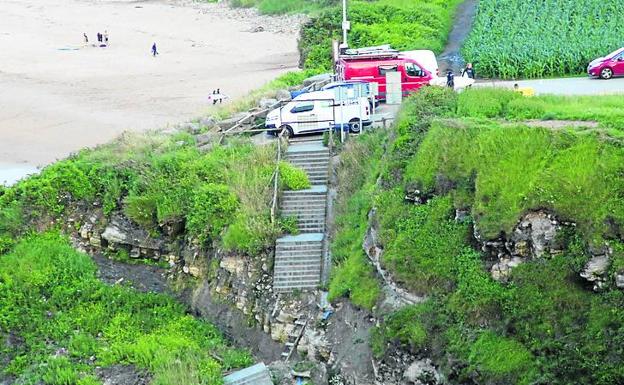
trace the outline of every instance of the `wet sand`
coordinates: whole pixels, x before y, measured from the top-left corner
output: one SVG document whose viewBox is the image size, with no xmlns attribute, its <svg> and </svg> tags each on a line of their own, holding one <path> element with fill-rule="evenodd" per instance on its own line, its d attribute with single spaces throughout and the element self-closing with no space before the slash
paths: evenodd
<svg viewBox="0 0 624 385">
<path fill-rule="evenodd" d="M 216 87 L 234 99 L 297 66 L 296 34 L 293 29 L 284 33 L 261 32 L 250 33 L 259 21 L 216 4 L 179 4 L 163 1 L 3 0 L 0 4 L 0 147 L 0 182 L 15 177 L 16 170 L 30 170 L 50 163 L 82 148 L 108 142 L 126 130 L 146 130 L 159 128 L 198 116 L 208 108 L 208 94 Z M 110 45 L 106 48 L 94 47 L 97 32 L 109 32 Z M 155 41 L 160 54 L 152 58 L 150 48 Z M 91 39 L 88 45 L 84 44 L 83 32 Z"/>
</svg>

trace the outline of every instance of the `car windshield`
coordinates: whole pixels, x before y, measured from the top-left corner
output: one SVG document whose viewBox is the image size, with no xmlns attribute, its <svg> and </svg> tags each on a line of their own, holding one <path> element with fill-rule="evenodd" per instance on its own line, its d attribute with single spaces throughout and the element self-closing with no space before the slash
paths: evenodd
<svg viewBox="0 0 624 385">
<path fill-rule="evenodd" d="M 619 48 L 621 49 L 618 49 L 614 51 L 605 57 L 610 58 L 611 58 L 619 54 L 620 53 L 624 52 L 624 48 Z"/>
</svg>

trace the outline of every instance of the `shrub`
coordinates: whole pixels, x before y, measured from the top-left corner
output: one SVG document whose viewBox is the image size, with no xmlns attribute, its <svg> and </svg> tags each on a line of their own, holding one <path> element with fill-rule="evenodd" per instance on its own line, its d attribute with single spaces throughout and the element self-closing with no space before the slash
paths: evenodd
<svg viewBox="0 0 624 385">
<path fill-rule="evenodd" d="M 210 183 L 198 189 L 194 194 L 192 208 L 188 217 L 187 228 L 190 234 L 197 237 L 201 241 L 214 240 L 230 222 L 238 206 L 237 198 L 229 189 L 226 185 Z"/>
<path fill-rule="evenodd" d="M 281 162 L 279 166 L 280 180 L 284 188 L 288 190 L 301 190 L 310 188 L 311 186 L 309 179 L 306 172 L 302 169 L 292 165 L 292 164 L 285 162 Z"/>
</svg>

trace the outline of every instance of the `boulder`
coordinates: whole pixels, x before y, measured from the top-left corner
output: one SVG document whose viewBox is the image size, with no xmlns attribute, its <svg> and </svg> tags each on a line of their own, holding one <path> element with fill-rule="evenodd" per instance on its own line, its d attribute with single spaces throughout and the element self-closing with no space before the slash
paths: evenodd
<svg viewBox="0 0 624 385">
<path fill-rule="evenodd" d="M 624 289 L 624 273 L 619 273 L 615 275 L 615 281 L 616 287 L 620 289 Z"/>
<path fill-rule="evenodd" d="M 215 134 L 211 133 L 203 133 L 205 134 L 196 135 L 195 137 L 196 143 L 198 147 L 201 147 L 212 142 L 216 137 Z"/>
<path fill-rule="evenodd" d="M 408 384 L 425 385 L 432 385 L 439 384 L 443 381 L 441 376 L 433 365 L 430 359 L 413 361 L 403 373 L 403 378 Z"/>
<path fill-rule="evenodd" d="M 272 107 L 278 103 L 278 100 L 274 98 L 262 98 L 258 103 L 258 107 L 263 110 L 266 109 L 268 109 Z"/>
<path fill-rule="evenodd" d="M 110 247 L 114 248 L 118 245 L 122 245 L 155 251 L 159 251 L 164 247 L 164 242 L 161 240 L 151 238 L 149 234 L 146 230 L 140 228 L 124 217 L 118 216 L 115 215 L 100 237 L 107 242 Z"/>
<path fill-rule="evenodd" d="M 292 99 L 292 97 L 290 91 L 286 90 L 278 90 L 276 93 L 276 99 L 280 101 L 291 101 Z"/>
<path fill-rule="evenodd" d="M 305 79 L 303 82 L 303 86 L 306 87 L 318 82 L 325 82 L 329 83 L 332 79 L 331 74 L 327 73 L 318 75 Z"/>
<path fill-rule="evenodd" d="M 579 275 L 584 278 L 591 283 L 595 284 L 594 285 L 593 290 L 598 291 L 604 287 L 607 279 L 606 274 L 609 268 L 610 264 L 610 260 L 609 255 L 606 254 L 602 255 L 593 256 L 590 260 L 585 266 L 584 270 Z"/>
<path fill-rule="evenodd" d="M 223 131 L 227 130 L 233 127 L 238 124 L 241 120 L 245 119 L 248 115 L 247 113 L 238 113 L 228 119 L 222 120 L 218 122 L 217 121 L 217 126 Z"/>
<path fill-rule="evenodd" d="M 202 128 L 206 128 L 210 129 L 216 126 L 217 122 L 215 118 L 211 116 L 207 116 L 209 117 L 204 117 L 200 119 L 199 124 Z"/>
<path fill-rule="evenodd" d="M 511 237 L 514 246 L 511 254 L 525 258 L 540 258 L 554 249 L 556 249 L 556 236 L 560 226 L 558 222 L 549 214 L 542 211 L 528 213 L 525 215 L 515 229 Z"/>
</svg>

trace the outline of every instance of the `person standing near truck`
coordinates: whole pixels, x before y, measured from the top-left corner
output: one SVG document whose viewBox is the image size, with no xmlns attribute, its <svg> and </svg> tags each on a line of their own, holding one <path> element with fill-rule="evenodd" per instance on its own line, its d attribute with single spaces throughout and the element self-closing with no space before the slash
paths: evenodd
<svg viewBox="0 0 624 385">
<path fill-rule="evenodd" d="M 452 71 L 449 70 L 447 73 L 447 87 L 454 89 L 455 85 L 454 78 L 455 76 Z"/>
</svg>

